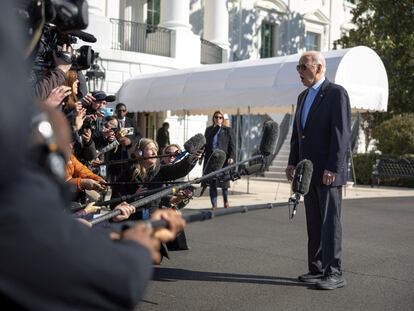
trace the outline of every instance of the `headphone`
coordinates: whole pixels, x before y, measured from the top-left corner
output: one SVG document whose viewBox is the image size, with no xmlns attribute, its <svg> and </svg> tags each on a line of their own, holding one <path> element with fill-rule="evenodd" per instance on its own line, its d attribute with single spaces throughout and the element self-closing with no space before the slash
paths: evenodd
<svg viewBox="0 0 414 311">
<path fill-rule="evenodd" d="M 38 135 L 41 139 L 40 143 L 35 144 L 31 149 L 33 155 L 36 163 L 43 168 L 56 179 L 63 182 L 66 174 L 66 160 L 63 152 L 59 151 L 54 132 L 47 113 L 45 112 L 41 112 L 32 118 L 32 127 L 33 135 Z"/>
</svg>

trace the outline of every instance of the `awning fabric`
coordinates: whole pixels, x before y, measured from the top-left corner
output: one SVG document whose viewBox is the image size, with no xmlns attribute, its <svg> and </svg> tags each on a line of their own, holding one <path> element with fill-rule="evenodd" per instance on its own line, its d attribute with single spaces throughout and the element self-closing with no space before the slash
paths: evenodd
<svg viewBox="0 0 414 311">
<path fill-rule="evenodd" d="M 305 87 L 301 84 L 296 69 L 300 54 L 256 60 L 248 60 L 221 64 L 207 65 L 181 70 L 172 70 L 158 73 L 139 75 L 125 82 L 118 92 L 118 101 L 126 104 L 129 111 L 140 112 L 149 112 L 170 110 L 175 111 L 185 111 L 190 114 L 204 113 L 213 109 L 225 109 L 226 113 L 231 113 L 239 109 L 243 114 L 249 106 L 251 111 L 257 113 L 279 113 L 292 111 L 292 105 L 296 105 L 297 96 Z M 372 49 L 362 46 L 354 48 L 322 52 L 326 59 L 327 67 L 326 75 L 328 79 L 346 88 L 349 94 L 352 108 L 362 110 L 373 110 L 386 111 L 388 99 L 388 80 L 384 65 L 379 57 Z"/>
</svg>

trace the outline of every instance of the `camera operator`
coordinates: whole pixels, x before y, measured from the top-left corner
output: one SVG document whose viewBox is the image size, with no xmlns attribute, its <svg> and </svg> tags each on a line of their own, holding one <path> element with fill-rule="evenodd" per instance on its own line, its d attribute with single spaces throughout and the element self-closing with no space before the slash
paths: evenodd
<svg viewBox="0 0 414 311">
<path fill-rule="evenodd" d="M 61 57 L 56 56 L 56 53 L 53 54 L 54 64 L 55 66 L 46 72 L 46 75 L 38 80 L 36 76 L 35 78 L 36 80 L 33 89 L 33 98 L 36 103 L 40 104 L 44 103 L 48 104 L 50 101 L 50 98 L 48 102 L 47 100 L 52 91 L 55 90 L 64 96 L 62 99 L 66 96 L 70 94 L 67 88 L 61 88 L 65 83 L 67 79 L 66 73 L 71 69 L 72 65 L 71 60 L 63 57 L 64 53 L 72 54 L 72 49 L 70 45 L 64 44 L 62 48 L 62 52 Z"/>
</svg>

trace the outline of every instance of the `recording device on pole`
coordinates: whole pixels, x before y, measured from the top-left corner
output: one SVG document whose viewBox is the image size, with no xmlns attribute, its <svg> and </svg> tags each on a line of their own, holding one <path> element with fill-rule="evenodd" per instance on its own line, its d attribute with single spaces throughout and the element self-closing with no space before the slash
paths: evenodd
<svg viewBox="0 0 414 311">
<path fill-rule="evenodd" d="M 176 158 L 172 163 L 176 163 L 189 154 L 192 154 L 199 150 L 203 148 L 206 143 L 206 140 L 203 134 L 198 133 L 192 137 L 184 143 L 184 149 L 185 149 L 182 153 L 178 154 Z"/>
<path fill-rule="evenodd" d="M 264 123 L 262 133 L 262 137 L 259 148 L 259 152 L 260 158 L 250 161 L 249 160 L 249 165 L 240 165 L 236 171 L 232 171 L 228 174 L 222 174 L 222 182 L 230 180 L 233 181 L 237 180 L 241 178 L 241 176 L 246 176 L 261 173 L 266 169 L 270 161 L 269 157 L 275 154 L 277 141 L 278 139 L 279 127 L 277 122 L 269 120 Z"/>
<path fill-rule="evenodd" d="M 270 120 L 264 123 L 262 133 L 263 131 L 262 138 L 259 149 L 261 155 L 263 155 L 264 166 L 263 170 L 268 168 L 270 164 L 271 159 L 272 155 L 274 155 L 276 151 L 277 144 L 279 132 L 279 126 L 277 122 Z"/>
<path fill-rule="evenodd" d="M 296 165 L 295 171 L 292 182 L 292 191 L 295 195 L 289 199 L 289 209 L 290 219 L 293 219 L 296 213 L 296 208 L 300 201 L 300 196 L 304 196 L 308 193 L 312 177 L 313 171 L 313 163 L 309 160 L 305 159 L 301 161 Z M 293 205 L 292 212 L 290 212 L 290 206 Z"/>
</svg>

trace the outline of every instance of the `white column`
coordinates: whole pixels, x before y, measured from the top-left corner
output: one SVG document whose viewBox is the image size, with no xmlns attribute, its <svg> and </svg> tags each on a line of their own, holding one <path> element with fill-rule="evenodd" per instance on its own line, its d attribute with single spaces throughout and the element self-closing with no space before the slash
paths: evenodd
<svg viewBox="0 0 414 311">
<path fill-rule="evenodd" d="M 158 26 L 174 29 L 178 29 L 191 31 L 191 26 L 189 22 L 190 4 L 190 0 L 161 0 L 160 7 L 160 25 Z"/>
<path fill-rule="evenodd" d="M 226 0 L 208 0 L 204 2 L 204 31 L 203 38 L 219 46 L 224 49 L 224 59 L 227 59 L 229 48 L 229 16 L 227 7 Z"/>
<path fill-rule="evenodd" d="M 112 29 L 111 24 L 107 15 L 107 1 L 99 0 L 88 0 L 89 10 L 89 25 L 85 32 L 93 34 L 97 38 L 97 42 L 92 44 L 94 50 L 105 49 L 110 49 L 112 42 Z M 110 1 L 111 4 L 115 1 Z M 113 8 L 110 9 L 113 11 Z M 119 6 L 118 9 L 119 12 Z"/>
<path fill-rule="evenodd" d="M 190 5 L 190 0 L 161 0 L 160 11 L 160 22 L 159 26 L 171 29 L 173 30 L 171 44 L 172 57 L 173 57 L 180 63 L 182 67 L 190 67 L 199 65 L 200 63 L 201 44 L 199 36 L 194 34 L 191 30 L 191 24 L 189 23 Z"/>
<path fill-rule="evenodd" d="M 229 46 L 228 38 L 229 28 L 229 16 L 226 3 L 226 0 L 209 0 L 204 2 L 205 5 L 204 10 L 204 33 L 203 37 L 207 40 L 216 44 L 224 48 L 228 48 Z"/>
</svg>

